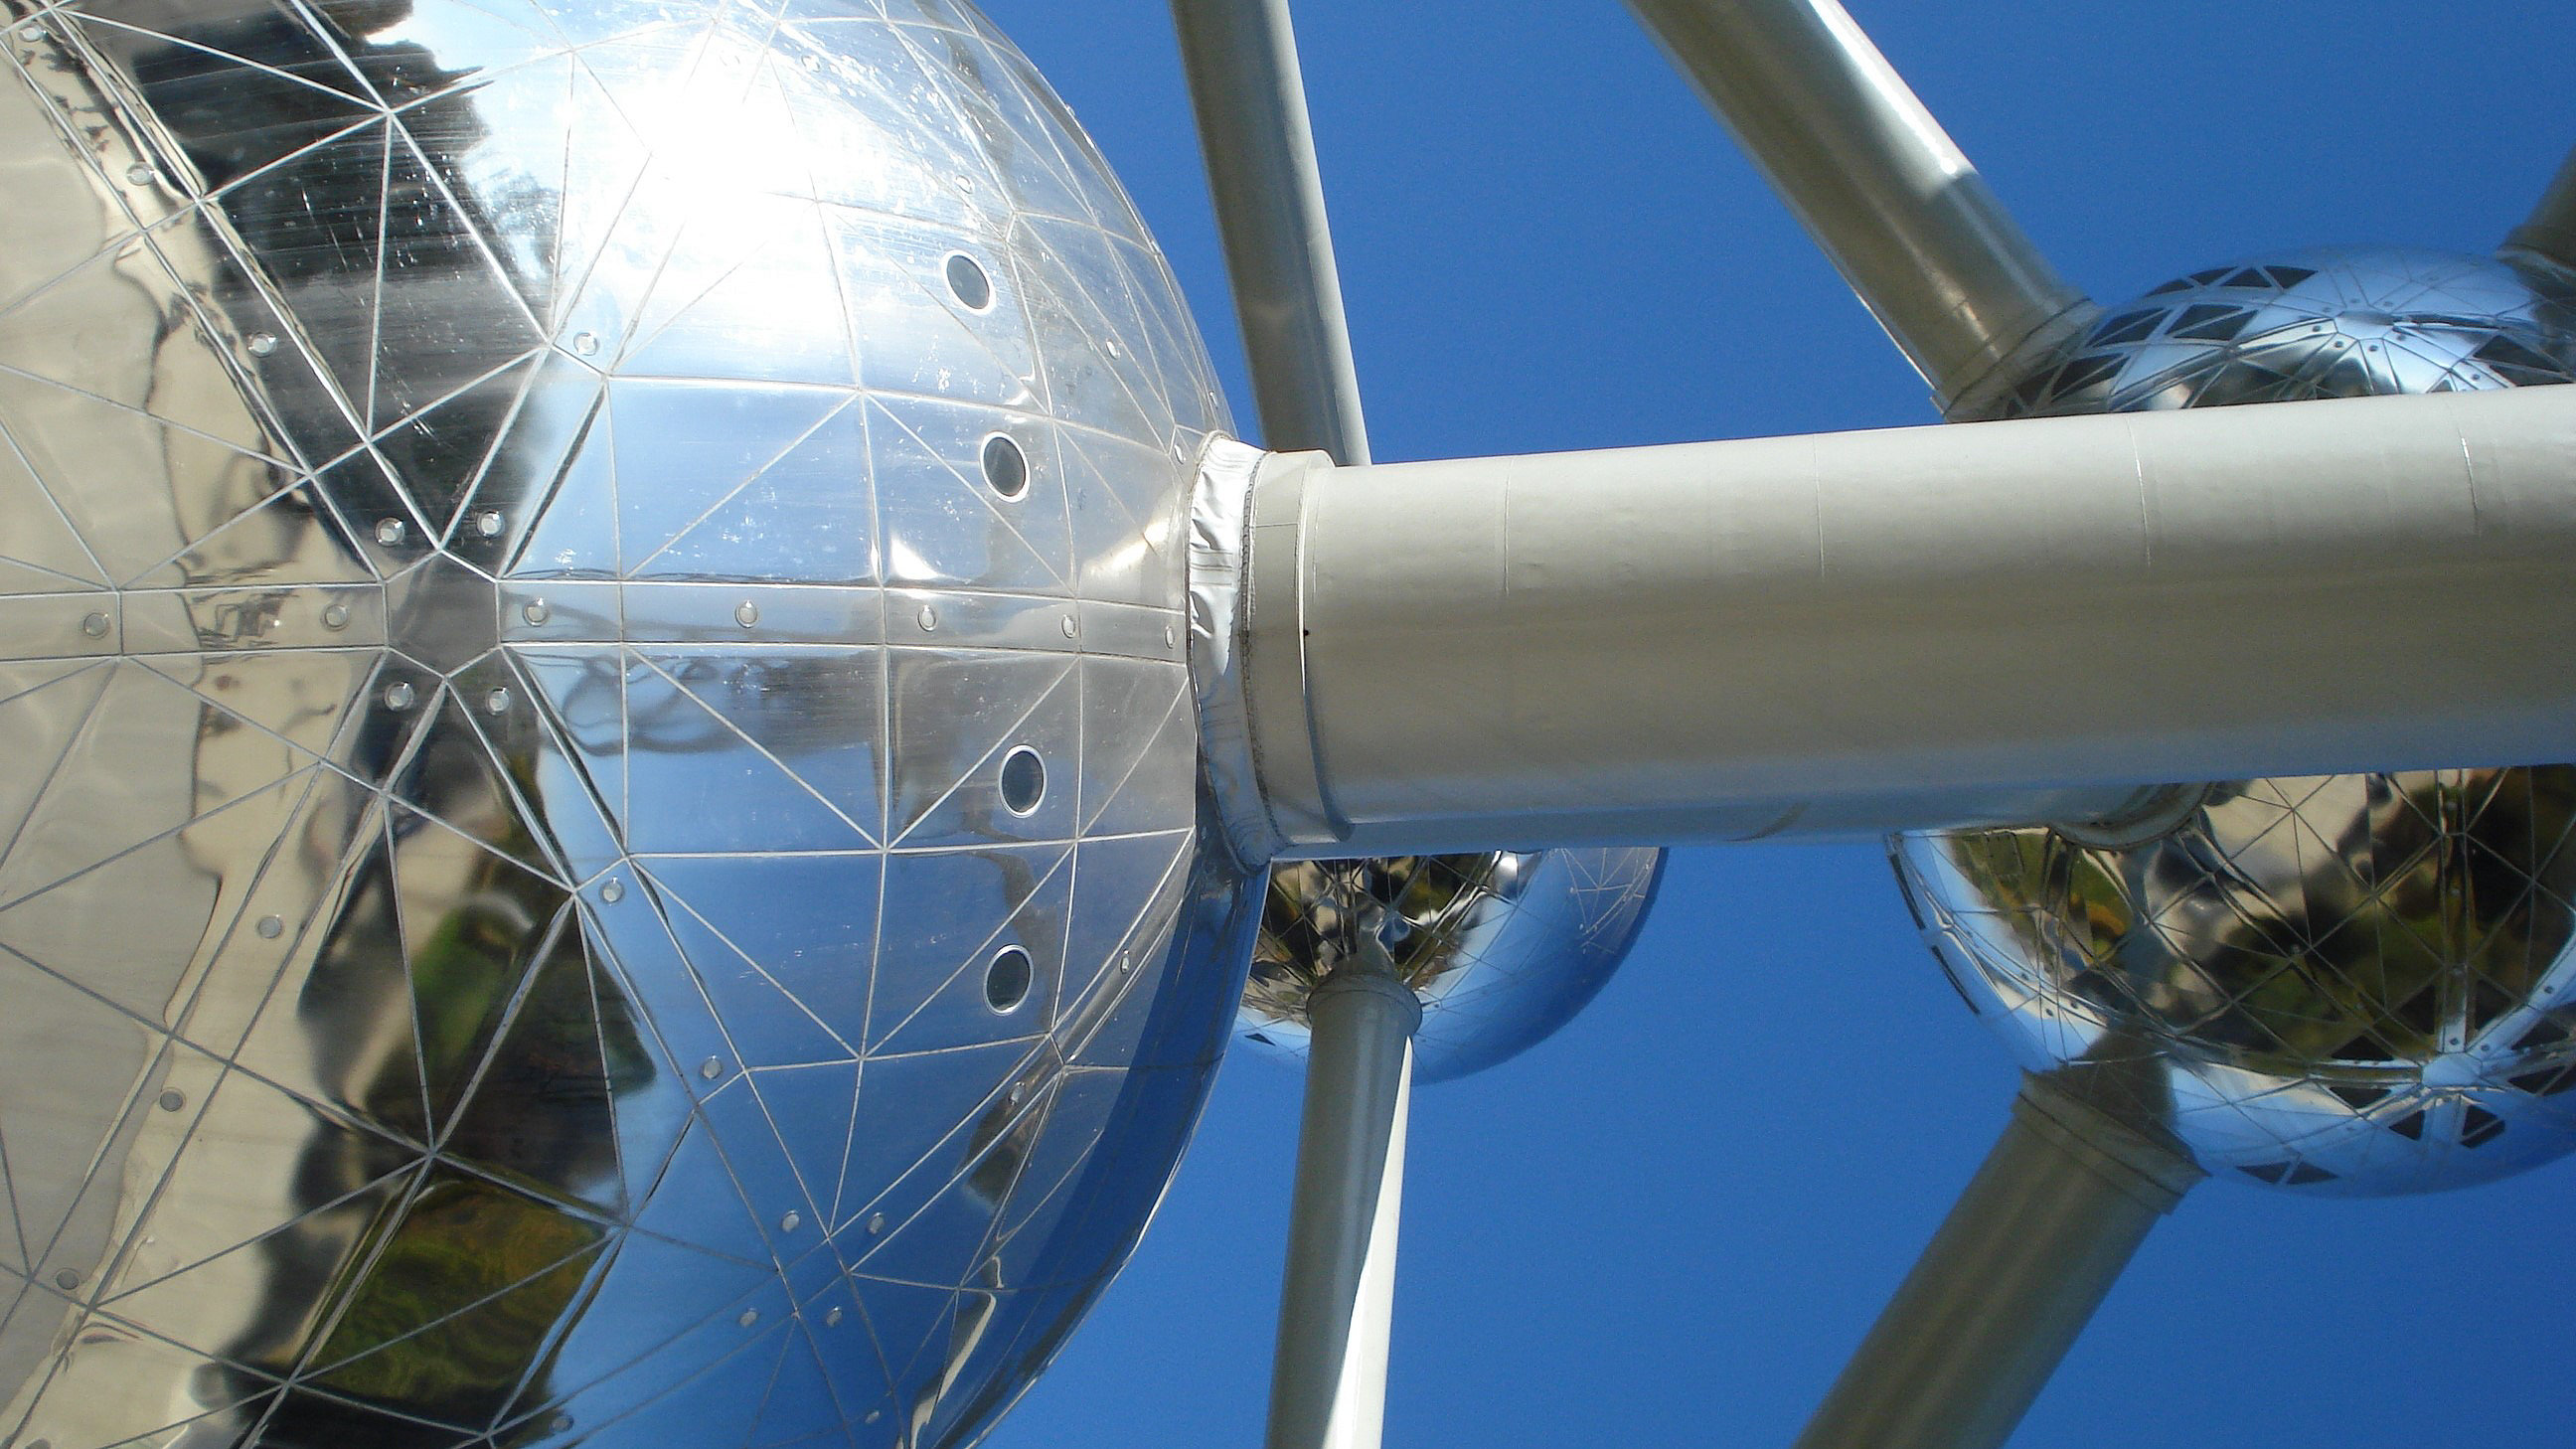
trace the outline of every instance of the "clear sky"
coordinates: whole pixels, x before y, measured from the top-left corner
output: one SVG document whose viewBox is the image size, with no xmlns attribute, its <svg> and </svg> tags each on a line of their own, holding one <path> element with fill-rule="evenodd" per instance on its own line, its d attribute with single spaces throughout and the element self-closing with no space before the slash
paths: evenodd
<svg viewBox="0 0 2576 1449">
<path fill-rule="evenodd" d="M 1941 980 L 1873 847 L 1777 846 L 1682 852 L 1629 965 L 1584 1018 L 1518 1062 L 1416 1094 L 1387 1438 L 1396 1446 L 1786 1445 L 2000 1129 L 2016 1076 Z M 1618 445 L 1932 421 L 1923 387 L 1613 0 L 1305 0 L 1300 31 L 1374 436 L 1381 459 Z M 2276 248 L 2355 240 L 2484 252 L 2524 213 L 2576 132 L 2576 27 L 2561 0 L 2146 0 L 2132 2 L 1852 0 L 1854 11 L 2064 273 L 2107 303 L 2189 270 Z M 2159 1229 L 2016 1439 L 2020 1446 L 2559 1446 L 2576 1441 L 2576 1169 L 2565 1162 L 2504 1185 L 2418 1200 L 2325 1201 L 2212 1182 Z M 1001 1449 L 1253 1445 L 1261 1430 L 1300 1078 L 1248 1053 L 1228 1062 L 1196 1144 L 1135 1262 L 993 1442 Z M 1087 121 L 1172 255 L 1251 433 L 1242 368 L 1161 0 L 992 0 L 988 7 Z"/>
</svg>

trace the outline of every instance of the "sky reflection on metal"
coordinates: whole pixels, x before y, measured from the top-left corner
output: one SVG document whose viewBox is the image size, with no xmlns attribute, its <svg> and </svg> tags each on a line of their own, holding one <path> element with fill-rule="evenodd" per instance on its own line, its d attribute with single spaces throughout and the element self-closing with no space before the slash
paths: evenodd
<svg viewBox="0 0 2576 1449">
<path fill-rule="evenodd" d="M 1493 1073 L 1416 1094 L 1388 1442 L 1687 1443 L 1787 1444 L 2003 1124 L 2014 1068 L 1939 977 L 1873 847 L 1681 851 L 1628 966 L 1574 1026 Z M 1298 19 L 1359 360 L 1381 456 L 1402 459 L 1929 422 L 1923 387 L 1620 6 L 1582 6 L 1486 25 L 1454 6 L 1306 2 Z M 2565 110 L 2538 103 L 2576 63 L 2576 35 L 2515 5 L 2358 4 L 1919 7 L 1852 1 L 1855 13 L 2063 272 L 2105 300 L 2235 257 L 2345 243 L 2484 253 L 2527 211 L 2576 132 Z M 2354 1445 L 2402 1434 L 2441 1443 L 2553 1442 L 2576 1399 L 2546 1368 L 2576 1349 L 2554 1286 L 2575 1268 L 2564 1163 L 2498 1185 L 2412 1200 L 2314 1201 L 2211 1183 L 2160 1228 L 2021 1430 L 2020 1443 Z M 1240 1440 L 1265 1386 L 1299 1079 L 1240 1053 L 1139 1258 L 995 1443 L 1006 1447 Z M 1158 229 L 1238 397 L 1240 368 L 1161 6 L 1058 7 L 996 0 L 991 12 L 1056 80 Z"/>
</svg>

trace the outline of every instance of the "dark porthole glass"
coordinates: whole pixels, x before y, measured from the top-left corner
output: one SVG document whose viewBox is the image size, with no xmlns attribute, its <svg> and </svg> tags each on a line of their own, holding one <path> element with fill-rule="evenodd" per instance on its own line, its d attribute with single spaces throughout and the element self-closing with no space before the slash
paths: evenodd
<svg viewBox="0 0 2576 1449">
<path fill-rule="evenodd" d="M 985 993 L 988 1004 L 996 1013 L 1008 1014 L 1026 1001 L 1033 981 L 1033 963 L 1028 951 L 1012 945 L 996 953 L 988 966 L 985 984 Z"/>
<path fill-rule="evenodd" d="M 982 466 L 985 479 L 994 492 L 1003 498 L 1016 500 L 1025 495 L 1030 481 L 1030 467 L 1024 451 L 1014 439 L 1006 435 L 997 434 L 987 440 L 982 451 Z"/>
<path fill-rule="evenodd" d="M 1045 794 L 1046 774 L 1044 763 L 1035 750 L 1022 746 L 1011 751 L 1001 765 L 1000 790 L 1003 803 L 1012 813 L 1025 816 L 1035 811 Z"/>
<path fill-rule="evenodd" d="M 972 257 L 959 253 L 950 255 L 946 264 L 946 279 L 954 297 L 968 309 L 980 312 L 990 307 L 995 299 L 990 277 Z"/>
</svg>

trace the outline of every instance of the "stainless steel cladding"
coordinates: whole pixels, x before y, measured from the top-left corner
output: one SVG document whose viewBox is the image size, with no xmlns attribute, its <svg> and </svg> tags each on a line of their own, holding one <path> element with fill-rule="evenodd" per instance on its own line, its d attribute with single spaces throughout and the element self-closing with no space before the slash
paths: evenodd
<svg viewBox="0 0 2576 1449">
<path fill-rule="evenodd" d="M 1315 988 L 1358 949 L 1359 933 L 1372 915 L 1399 975 L 1422 1003 L 1423 1021 L 1416 1035 L 1416 1073 L 1427 1082 L 1462 1076 L 1506 1060 L 1556 1032 L 1598 994 L 1630 949 L 1660 879 L 1664 852 L 1637 848 L 1573 848 L 1549 852 L 1431 855 L 1386 859 L 1287 863 L 1275 866 L 1237 1030 L 1247 1041 L 1277 1054 L 1303 1055 L 1308 1038 L 1307 1002 Z"/>
<path fill-rule="evenodd" d="M 1133 1244 L 1181 1149 L 1231 1021 L 1260 898 L 1223 849 L 1203 850 L 1185 645 L 1183 512 L 1192 458 L 1225 421 L 1203 350 L 1153 242 L 1059 101 L 972 9 L 939 1 L 751 7 L 686 0 L 105 0 L 55 6 L 0 6 L 0 616 L 0 1211 L 0 1437 L 24 1445 L 842 1443 L 925 1446 L 970 1439 L 1036 1372 Z"/>
<path fill-rule="evenodd" d="M 2175 793 L 2173 810 L 2128 835 L 2034 829 L 1903 836 L 1893 844 L 1899 873 L 1951 978 L 2035 1070 L 2079 1062 L 2116 1069 L 2081 1074 L 2135 1120 L 2168 1127 L 2208 1169 L 2225 1177 L 2323 1192 L 2378 1193 L 2437 1189 L 2500 1177 L 2576 1148 L 2576 767 L 2560 765 L 2249 781 Z M 2559 383 L 2576 379 L 2576 298 L 2563 275 L 2475 258 L 2389 249 L 2314 251 L 2197 272 L 2110 312 L 2072 352 L 2013 394 L 2017 413 L 2061 414 Z"/>
</svg>

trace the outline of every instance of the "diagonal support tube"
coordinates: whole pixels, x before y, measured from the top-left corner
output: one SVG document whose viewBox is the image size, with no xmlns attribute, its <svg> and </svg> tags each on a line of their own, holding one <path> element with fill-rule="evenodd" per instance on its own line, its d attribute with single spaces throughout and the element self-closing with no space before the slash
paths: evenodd
<svg viewBox="0 0 2576 1449">
<path fill-rule="evenodd" d="M 2530 217 L 2510 234 L 2503 249 L 2509 259 L 2515 252 L 2535 257 L 2560 267 L 2576 271 L 2576 150 L 2570 150 Z"/>
<path fill-rule="evenodd" d="M 1339 469 L 1314 456 L 1264 459 L 1253 482 L 1241 685 L 1264 806 L 1293 854 L 1323 856 L 1805 834 L 2117 816 L 2131 789 L 2164 782 L 2553 760 L 2576 749 L 2576 386 L 1949 426 L 1588 453 Z"/>
<path fill-rule="evenodd" d="M 2046 261 L 1946 133 L 1836 0 L 1629 0 L 1630 7 L 1693 81 L 1766 177 L 1933 389 L 1946 417 L 1976 417 L 2031 365 L 2090 323 L 2095 311 Z"/>
<path fill-rule="evenodd" d="M 2160 1134 L 2137 1131 L 2049 1077 L 2033 1077 L 2016 1100 L 2010 1125 L 1797 1441 L 1793 1449 L 1998 1449 L 2010 1435 L 2152 1228 L 2202 1175 L 2184 1152 Z"/>
<path fill-rule="evenodd" d="M 1287 0 L 1174 0 L 1173 8 L 1265 442 L 1276 451 L 1321 451 L 1346 464 L 1365 464 L 1371 456 Z"/>
</svg>

